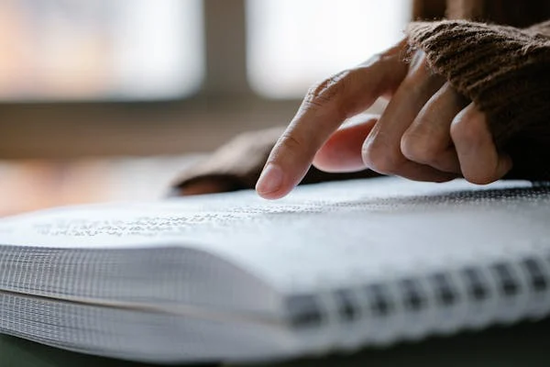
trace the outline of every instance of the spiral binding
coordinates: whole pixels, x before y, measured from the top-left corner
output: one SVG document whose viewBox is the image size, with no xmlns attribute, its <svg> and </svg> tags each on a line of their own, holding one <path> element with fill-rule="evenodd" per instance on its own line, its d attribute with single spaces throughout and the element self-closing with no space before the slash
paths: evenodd
<svg viewBox="0 0 550 367">
<path fill-rule="evenodd" d="M 286 306 L 290 326 L 297 332 L 320 332 L 324 329 L 332 347 L 354 347 L 367 344 L 385 344 L 401 339 L 419 338 L 429 333 L 453 332 L 470 327 L 479 327 L 498 322 L 512 322 L 522 318 L 541 318 L 550 312 L 550 253 L 543 256 L 526 256 L 516 261 L 499 261 L 486 266 L 469 266 L 453 271 L 431 273 L 425 276 L 407 277 L 386 282 L 372 283 L 353 288 L 341 288 L 330 292 L 332 306 L 328 307 L 326 299 L 328 293 L 295 295 L 288 298 Z M 350 329 L 370 326 L 379 325 L 371 330 L 359 330 L 355 338 L 350 338 Z M 334 328 L 334 320 L 338 320 L 339 328 Z"/>
</svg>

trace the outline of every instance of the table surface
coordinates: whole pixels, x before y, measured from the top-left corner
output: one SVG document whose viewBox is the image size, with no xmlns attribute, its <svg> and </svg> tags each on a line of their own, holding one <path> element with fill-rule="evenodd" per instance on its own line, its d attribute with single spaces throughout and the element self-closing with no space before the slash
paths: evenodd
<svg viewBox="0 0 550 367">
<path fill-rule="evenodd" d="M 157 158 L 96 160 L 91 159 L 72 162 L 29 161 L 25 162 L 0 162 L 0 216 L 61 205 L 119 200 L 147 200 L 162 197 L 178 171 L 190 164 L 196 157 L 161 157 Z M 550 367 L 550 319 L 534 323 L 528 322 L 510 327 L 497 327 L 480 332 L 468 332 L 452 337 L 434 337 L 422 342 L 403 344 L 384 349 L 369 349 L 347 356 L 332 356 L 282 363 L 283 366 L 357 366 L 367 364 L 371 367 L 386 366 L 444 366 L 448 367 L 509 366 Z M 147 366 L 142 364 L 96 357 L 64 351 L 12 337 L 0 335 L 0 367 L 80 367 L 95 366 L 118 367 Z"/>
<path fill-rule="evenodd" d="M 467 332 L 451 337 L 434 337 L 424 341 L 398 345 L 384 349 L 366 349 L 358 353 L 346 356 L 329 356 L 274 364 L 281 367 L 344 366 L 395 367 L 407 366 L 484 367 L 490 366 L 509 367 L 525 366 L 530 367 L 550 367 L 550 319 L 534 323 L 528 322 L 510 327 L 496 327 L 479 332 Z M 151 365 L 102 358 L 69 352 L 6 336 L 0 336 L 0 367 L 86 367 L 90 366 L 115 367 L 142 367 Z"/>
</svg>

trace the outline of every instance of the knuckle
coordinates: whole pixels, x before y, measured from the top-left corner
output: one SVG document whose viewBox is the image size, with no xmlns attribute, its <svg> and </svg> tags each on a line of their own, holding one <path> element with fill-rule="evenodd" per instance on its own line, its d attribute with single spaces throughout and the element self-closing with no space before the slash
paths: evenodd
<svg viewBox="0 0 550 367">
<path fill-rule="evenodd" d="M 281 136 L 278 145 L 279 149 L 284 150 L 285 154 L 288 154 L 296 156 L 300 154 L 304 150 L 305 146 L 304 142 L 300 139 L 290 134 L 285 134 Z"/>
<path fill-rule="evenodd" d="M 415 132 L 408 132 L 404 134 L 401 140 L 401 151 L 404 156 L 410 160 L 419 163 L 426 164 L 435 163 L 440 155 L 445 150 L 438 140 L 423 133 L 414 131 Z"/>
<path fill-rule="evenodd" d="M 363 161 L 367 167 L 381 174 L 395 174 L 404 161 L 399 152 L 395 152 L 390 149 L 375 142 L 370 142 L 363 147 L 362 154 Z"/>
<path fill-rule="evenodd" d="M 410 69 L 416 72 L 424 73 L 426 72 L 430 69 L 427 57 L 424 51 L 420 49 L 416 49 L 412 55 L 410 65 Z"/>
<path fill-rule="evenodd" d="M 476 119 L 472 119 L 467 116 L 460 115 L 452 122 L 450 130 L 451 137 L 453 141 L 460 140 L 469 141 L 478 139 L 480 134 L 479 125 Z"/>
<path fill-rule="evenodd" d="M 426 91 L 431 90 L 444 84 L 444 78 L 439 75 L 431 68 L 423 54 L 422 54 L 410 64 L 408 74 L 403 82 L 404 88 L 410 91 L 409 93 L 426 93 Z"/>
<path fill-rule="evenodd" d="M 413 72 L 408 74 L 401 84 L 401 88 L 407 91 L 407 94 L 417 96 L 426 94 L 427 90 L 431 89 L 435 79 L 424 74 L 416 72 Z"/>
<path fill-rule="evenodd" d="M 311 87 L 309 89 L 304 100 L 305 103 L 311 106 L 315 106 L 319 107 L 325 105 L 333 100 L 342 93 L 350 79 L 351 74 L 351 70 L 344 70 L 320 82 L 315 84 Z"/>
</svg>

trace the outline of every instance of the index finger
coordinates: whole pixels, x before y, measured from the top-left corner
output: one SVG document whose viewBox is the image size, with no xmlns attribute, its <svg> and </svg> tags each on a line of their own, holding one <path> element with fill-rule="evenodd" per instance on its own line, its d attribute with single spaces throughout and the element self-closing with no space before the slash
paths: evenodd
<svg viewBox="0 0 550 367">
<path fill-rule="evenodd" d="M 355 68 L 341 72 L 311 88 L 308 92 L 297 113 L 286 130 L 273 148 L 256 186 L 258 194 L 267 199 L 275 199 L 285 196 L 298 184 L 307 172 L 317 151 L 345 119 L 362 111 L 371 106 L 376 100 L 380 96 L 394 91 L 407 74 L 407 65 L 403 60 L 402 53 L 407 44 L 403 41 L 396 46 L 381 54 L 372 58 L 367 62 Z"/>
</svg>

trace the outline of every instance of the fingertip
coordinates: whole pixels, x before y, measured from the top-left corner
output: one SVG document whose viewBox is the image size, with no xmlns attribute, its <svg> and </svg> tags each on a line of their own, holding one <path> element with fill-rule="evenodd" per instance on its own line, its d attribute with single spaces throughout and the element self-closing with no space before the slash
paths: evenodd
<svg viewBox="0 0 550 367">
<path fill-rule="evenodd" d="M 297 184 L 291 180 L 292 177 L 278 164 L 270 161 L 264 168 L 256 184 L 255 189 L 259 196 L 265 199 L 274 200 L 282 198 L 292 191 Z"/>
<path fill-rule="evenodd" d="M 284 173 L 280 166 L 276 164 L 272 163 L 268 163 L 264 168 L 256 184 L 256 190 L 260 196 L 266 198 L 270 198 L 272 194 L 276 193 L 280 191 L 284 181 Z"/>
<path fill-rule="evenodd" d="M 268 200 L 276 200 L 281 199 L 287 195 L 289 193 L 287 192 L 279 192 L 265 193 L 261 193 L 257 191 L 258 195 L 262 198 Z"/>
<path fill-rule="evenodd" d="M 489 184 L 502 178 L 512 168 L 512 162 L 509 156 L 498 152 L 494 143 L 493 138 L 487 123 L 486 115 L 478 109 L 474 103 L 472 103 L 460 112 L 453 121 L 451 128 L 451 136 L 459 158 L 462 172 L 466 180 L 474 184 L 483 185 Z"/>
<path fill-rule="evenodd" d="M 318 169 L 322 171 L 331 173 L 346 172 L 352 172 L 364 169 L 361 153 L 361 141 L 358 148 L 356 143 L 342 146 L 343 141 L 339 141 L 338 137 L 334 137 L 325 143 L 315 155 L 312 164 Z"/>
<path fill-rule="evenodd" d="M 294 187 L 286 188 L 288 187 L 281 187 L 277 190 L 268 192 L 263 190 L 256 187 L 256 191 L 259 196 L 264 199 L 269 200 L 275 200 L 280 199 L 286 196 L 291 192 Z"/>
<path fill-rule="evenodd" d="M 313 165 L 320 170 L 327 172 L 355 172 L 365 169 L 361 152 L 364 141 L 378 120 L 378 116 L 368 115 L 366 120 L 358 120 L 344 126 L 335 132 L 331 136 L 317 152 L 313 160 Z"/>
<path fill-rule="evenodd" d="M 497 159 L 496 165 L 493 170 L 487 168 L 483 169 L 483 167 L 487 167 L 486 165 L 480 164 L 481 169 L 475 170 L 470 169 L 470 170 L 464 172 L 464 178 L 471 183 L 479 185 L 487 185 L 497 181 L 501 179 L 512 169 L 513 163 L 511 159 L 508 155 L 500 155 Z"/>
</svg>

